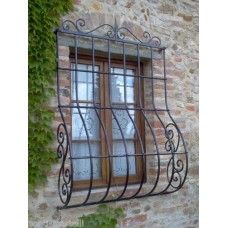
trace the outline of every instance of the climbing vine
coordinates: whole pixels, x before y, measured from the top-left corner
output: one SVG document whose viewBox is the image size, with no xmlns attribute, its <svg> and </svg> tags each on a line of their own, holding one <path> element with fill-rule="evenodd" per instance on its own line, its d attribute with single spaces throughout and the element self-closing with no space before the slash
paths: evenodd
<svg viewBox="0 0 228 228">
<path fill-rule="evenodd" d="M 96 212 L 87 215 L 83 215 L 83 216 L 79 218 L 79 224 L 70 226 L 66 227 L 68 228 L 115 228 L 118 222 L 118 220 L 125 217 L 124 212 L 122 208 L 116 208 L 109 206 L 106 205 L 106 204 L 102 204 L 97 207 Z"/>
<path fill-rule="evenodd" d="M 46 178 L 46 173 L 55 159 L 56 155 L 52 151 L 51 146 L 54 136 L 53 131 L 51 126 L 54 115 L 53 111 L 48 108 L 48 103 L 50 99 L 55 93 L 53 88 L 55 67 L 55 36 L 53 32 L 54 28 L 59 25 L 61 16 L 73 9 L 73 0 L 29 0 L 28 5 L 29 28 L 28 29 L 29 34 L 28 59 L 28 110 L 29 114 L 28 121 L 29 125 L 28 130 L 29 135 L 28 138 L 28 162 L 29 170 L 28 174 L 29 186 L 29 191 L 33 191 L 36 186 L 45 182 Z"/>
</svg>

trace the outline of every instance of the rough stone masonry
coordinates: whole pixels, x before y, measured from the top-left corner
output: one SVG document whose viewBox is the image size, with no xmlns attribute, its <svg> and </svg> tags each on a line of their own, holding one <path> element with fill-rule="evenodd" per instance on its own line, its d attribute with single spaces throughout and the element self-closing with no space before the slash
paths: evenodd
<svg viewBox="0 0 228 228">
<path fill-rule="evenodd" d="M 64 17 L 63 19 L 75 20 L 79 18 L 84 18 L 90 24 L 89 27 L 92 28 L 104 23 L 108 23 L 113 24 L 114 18 L 118 18 L 122 24 L 124 24 L 131 28 L 136 35 L 140 35 L 144 31 L 148 31 L 161 38 L 162 44 L 167 47 L 166 55 L 167 63 L 167 76 L 172 79 L 168 89 L 168 99 L 169 105 L 172 109 L 171 113 L 182 131 L 186 142 L 189 155 L 189 173 L 185 184 L 181 190 L 175 193 L 161 196 L 150 197 L 115 203 L 110 204 L 124 208 L 127 217 L 120 222 L 119 227 L 176 228 L 198 227 L 198 30 L 198 0 L 139 0 L 75 0 L 75 6 L 74 11 Z M 56 210 L 56 206 L 60 204 L 57 189 L 57 175 L 60 164 L 55 164 L 48 175 L 48 181 L 45 186 L 37 188 L 34 194 L 29 195 L 29 227 L 64 227 L 77 223 L 80 216 L 93 212 L 97 206 L 91 206 L 58 211 Z M 49 105 L 56 110 L 57 117 L 57 102 L 54 96 Z M 53 122 L 53 129 L 56 133 L 57 122 Z"/>
</svg>

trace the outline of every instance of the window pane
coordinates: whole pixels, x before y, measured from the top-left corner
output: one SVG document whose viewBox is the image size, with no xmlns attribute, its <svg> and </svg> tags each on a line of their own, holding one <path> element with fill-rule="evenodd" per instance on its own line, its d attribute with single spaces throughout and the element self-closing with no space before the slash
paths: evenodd
<svg viewBox="0 0 228 228">
<path fill-rule="evenodd" d="M 76 100 L 76 83 L 77 81 L 78 99 L 79 100 L 88 101 L 92 101 L 93 99 L 93 73 L 91 72 L 83 72 L 86 71 L 92 71 L 92 65 L 78 64 L 78 70 L 79 70 L 77 74 L 76 73 L 75 71 L 72 71 L 72 99 L 75 100 Z M 98 73 L 94 73 L 94 95 L 95 101 L 99 101 L 99 78 Z M 95 65 L 94 69 L 95 71 L 99 71 L 99 67 Z M 75 69 L 75 64 L 72 64 L 72 69 Z"/>
<path fill-rule="evenodd" d="M 82 119 L 77 108 L 73 108 L 72 111 L 72 139 L 75 140 L 87 140 L 87 137 L 85 127 L 86 126 L 87 131 L 90 139 L 99 139 L 100 137 L 99 124 L 99 120 L 96 113 L 94 109 L 88 108 L 87 109 L 85 105 L 85 108 L 80 108 Z M 82 117 L 84 121 L 85 126 L 83 125 L 83 124 Z M 90 104 L 86 105 L 89 106 L 89 105 Z"/>
<path fill-rule="evenodd" d="M 135 121 L 135 111 L 133 110 L 129 110 L 129 115 L 126 110 L 113 110 L 114 113 L 116 117 L 116 119 L 115 119 L 113 114 L 112 116 L 112 127 L 113 139 L 122 139 L 121 130 L 123 131 L 122 132 L 124 136 L 125 139 L 134 139 L 135 133 L 135 128 L 132 121 Z M 119 124 L 117 124 L 117 122 L 118 121 Z M 131 118 L 129 116 L 130 114 Z M 120 130 L 120 127 L 122 129 Z M 132 107 L 134 106 L 129 106 Z M 116 120 L 117 119 L 117 121 Z"/>
<path fill-rule="evenodd" d="M 74 180 L 89 180 L 91 172 L 90 159 L 73 159 Z M 75 142 L 73 143 L 72 144 L 72 156 L 74 157 L 85 156 L 89 156 L 89 147 L 87 142 L 83 143 Z M 93 179 L 97 179 L 101 177 L 101 170 L 100 159 L 98 158 L 94 158 L 92 159 L 93 169 Z M 96 156 L 100 155 L 100 143 L 98 142 L 92 142 L 94 143 L 90 143 L 92 156 Z"/>
<path fill-rule="evenodd" d="M 112 124 L 113 146 L 113 155 L 124 155 L 126 153 L 120 129 L 121 128 L 123 134 L 125 139 L 127 139 L 126 143 L 127 149 L 128 154 L 135 154 L 135 145 L 134 141 L 135 135 L 135 130 L 134 125 L 132 121 L 135 121 L 135 110 L 129 110 L 129 115 L 126 110 L 122 110 L 114 109 L 113 111 L 118 121 L 115 120 L 114 115 L 112 115 Z M 112 102 L 123 103 L 125 102 L 124 87 L 126 88 L 126 103 L 134 103 L 134 77 L 121 75 L 112 75 L 112 79 L 111 83 L 112 87 L 112 91 L 111 94 Z M 113 176 L 126 176 L 127 172 L 127 157 L 117 157 L 113 159 Z M 134 156 L 128 157 L 129 163 L 129 175 L 136 175 L 136 160 Z M 124 70 L 121 68 L 112 68 L 112 73 L 123 74 Z M 133 70 L 127 69 L 126 73 L 129 75 L 134 75 Z M 115 105 L 115 107 L 120 107 L 125 108 L 125 105 Z M 131 109 L 134 105 L 128 105 Z M 124 83 L 124 77 L 127 78 Z M 121 141 L 114 141 L 119 140 Z"/>
<path fill-rule="evenodd" d="M 127 172 L 127 158 L 125 157 L 117 157 L 113 158 L 113 175 L 116 176 L 126 176 Z M 125 155 L 126 152 L 125 151 L 124 145 L 122 141 L 120 142 L 115 142 L 114 140 L 113 145 L 113 154 L 116 155 Z M 135 175 L 136 173 L 136 163 L 135 156 L 130 156 L 128 157 L 129 161 L 129 175 Z M 134 141 L 127 141 L 126 145 L 127 145 L 128 154 L 135 154 L 135 148 Z"/>
<path fill-rule="evenodd" d="M 133 103 L 134 101 L 134 77 L 129 76 L 119 75 L 118 74 L 124 74 L 124 70 L 121 68 L 111 68 L 111 72 L 114 73 L 116 73 L 118 75 L 112 75 L 111 78 L 111 96 L 112 102 L 125 102 L 124 95 L 124 76 L 126 79 L 126 102 L 129 103 Z M 126 72 L 127 75 L 134 75 L 134 74 L 133 70 L 127 69 Z"/>
</svg>

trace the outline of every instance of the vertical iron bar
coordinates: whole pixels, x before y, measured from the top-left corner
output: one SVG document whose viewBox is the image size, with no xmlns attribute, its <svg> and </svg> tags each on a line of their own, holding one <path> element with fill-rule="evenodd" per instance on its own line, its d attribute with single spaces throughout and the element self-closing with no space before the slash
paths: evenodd
<svg viewBox="0 0 228 228">
<path fill-rule="evenodd" d="M 141 100 L 141 76 L 140 78 L 141 72 L 140 59 L 139 44 L 137 44 L 137 55 L 138 71 L 139 72 L 138 75 L 139 75 L 138 80 L 138 84 L 139 100 L 139 104 L 141 112 L 144 118 L 150 129 L 152 136 L 154 140 L 157 152 L 157 154 L 159 154 L 159 150 L 158 149 L 157 143 L 155 135 L 153 128 L 150 123 L 143 109 L 142 103 Z M 159 155 L 158 156 L 158 161 L 159 169 L 158 174 L 156 179 L 155 184 L 151 191 L 144 195 L 151 194 L 149 193 L 153 192 L 157 185 L 159 179 L 160 171 L 160 159 Z M 144 164 L 144 169 L 146 169 L 146 157 L 145 159 Z M 145 173 L 145 170 L 144 171 Z"/>
<path fill-rule="evenodd" d="M 93 70 L 92 75 L 93 95 L 93 103 L 94 109 L 98 118 L 105 136 L 105 140 L 107 144 L 108 150 L 109 155 L 111 154 L 110 151 L 110 143 L 107 134 L 106 130 L 98 112 L 97 108 L 96 107 L 94 93 L 95 95 L 95 82 L 94 77 L 95 59 L 95 50 L 94 39 L 92 36 L 92 72 Z M 108 195 L 111 184 L 111 175 L 112 173 L 110 168 L 109 170 L 109 178 L 108 185 L 106 189 L 106 191 L 104 195 L 98 202 L 98 203 L 102 203 Z M 108 155 L 109 163 L 109 167 L 113 167 L 111 165 L 110 155 L 109 157 Z M 100 82 L 101 74 L 99 74 L 99 82 Z M 100 83 L 98 84 L 100 85 Z"/>
<path fill-rule="evenodd" d="M 141 190 L 145 177 L 145 168 L 144 170 L 145 162 L 145 158 L 144 153 L 145 155 L 144 145 L 142 141 L 142 139 L 138 129 L 137 124 L 135 124 L 135 122 L 132 118 L 129 112 L 127 101 L 126 83 L 126 60 L 125 47 L 125 43 L 123 43 L 123 56 L 124 74 L 124 101 L 126 110 L 129 117 L 136 131 L 137 136 L 141 147 L 141 152 L 143 155 L 144 156 L 140 156 L 142 161 L 141 162 L 142 169 L 143 171 L 139 187 L 138 190 L 131 196 L 126 198 L 132 198 L 138 194 Z M 135 155 L 135 161 L 137 164 L 137 158 Z M 134 116 L 136 112 L 136 110 L 135 109 L 134 112 Z M 134 84 L 135 82 L 135 77 L 134 79 Z M 135 91 L 134 94 L 135 96 Z"/>
<path fill-rule="evenodd" d="M 156 107 L 154 97 L 155 99 L 154 86 L 154 79 L 153 64 L 153 50 L 154 49 L 150 48 L 151 54 L 151 72 L 152 80 L 151 78 L 152 90 L 152 106 L 154 107 L 152 107 L 155 111 L 155 113 L 157 117 L 162 125 L 165 131 L 165 126 L 158 113 Z"/>
<path fill-rule="evenodd" d="M 180 189 L 183 185 L 186 179 L 188 170 L 188 158 L 186 145 L 182 134 L 177 125 L 175 121 L 171 115 L 171 114 L 168 108 L 167 95 L 167 86 L 166 81 L 168 80 L 164 80 L 165 94 L 165 102 L 167 110 L 169 116 L 176 128 L 178 133 L 178 137 L 181 137 L 185 152 L 186 162 L 186 171 L 184 177 L 184 178 L 181 185 L 180 185 L 178 189 Z M 164 79 L 167 79 L 166 74 L 166 65 L 165 50 L 163 50 L 163 65 L 164 75 Z M 173 158 L 173 167 L 175 166 L 174 161 L 174 153 Z M 179 145 L 179 141 L 178 139 L 178 144 L 176 149 L 176 151 Z M 170 179 L 172 183 L 173 175 Z M 175 150 L 174 152 L 176 152 Z"/>
<path fill-rule="evenodd" d="M 173 180 L 175 169 L 174 171 L 175 163 L 174 159 L 175 153 L 171 147 L 171 152 L 172 156 L 170 160 L 167 165 L 167 174 L 168 176 L 169 162 L 173 161 L 172 162 L 172 173 L 169 181 L 167 186 L 166 187 L 162 192 L 162 193 L 167 191 L 169 188 Z M 163 71 L 164 79 L 166 79 L 166 75 L 165 58 L 165 52 L 163 49 L 162 53 L 163 65 Z M 165 102 L 166 108 L 168 108 L 167 99 L 167 93 L 166 80 L 164 80 L 164 88 L 165 98 Z M 167 140 L 171 140 L 169 138 L 169 135 L 166 128 L 165 129 L 165 133 L 167 137 Z M 169 115 L 169 111 L 168 109 L 168 113 Z"/>
<path fill-rule="evenodd" d="M 157 170 L 155 183 L 153 187 L 150 192 L 148 192 L 145 196 L 149 195 L 154 192 L 155 188 L 156 188 L 159 181 L 160 175 L 160 154 L 156 138 L 153 128 L 149 122 L 148 120 L 147 122 L 149 127 L 151 131 L 153 139 L 154 139 L 155 147 L 157 152 L 158 166 Z M 155 111 L 157 117 L 160 119 L 157 112 L 154 102 L 154 88 L 153 79 L 154 81 L 153 74 L 153 52 L 152 48 L 150 48 L 151 54 L 150 59 L 151 57 L 151 80 L 152 96 L 152 107 Z M 162 124 L 163 124 L 161 120 L 160 120 Z"/>
<path fill-rule="evenodd" d="M 90 163 L 90 179 L 88 192 L 86 197 L 85 201 L 80 204 L 84 206 L 89 199 L 91 193 L 93 181 L 93 167 L 92 158 L 91 160 L 92 155 L 91 148 L 90 139 L 86 125 L 85 121 L 82 115 L 80 108 L 78 107 L 77 109 L 83 124 L 83 126 L 85 130 L 86 135 L 89 149 Z M 79 107 L 78 90 L 78 55 L 77 50 L 78 52 L 77 43 L 77 36 L 75 36 L 75 69 L 75 84 L 76 102 Z"/>
<path fill-rule="evenodd" d="M 112 114 L 117 124 L 120 131 L 124 146 L 126 158 L 127 164 L 127 173 L 125 181 L 124 188 L 122 192 L 116 199 L 117 200 L 121 199 L 124 194 L 126 191 L 128 185 L 129 177 L 129 160 L 127 147 L 126 142 L 122 129 L 116 116 L 114 110 L 113 112 L 112 103 L 112 99 L 111 97 L 112 93 L 112 89 L 111 80 L 112 80 L 110 76 L 111 70 L 111 59 L 110 44 L 110 40 L 108 40 L 108 78 L 109 94 L 109 101 L 111 109 Z"/>
<path fill-rule="evenodd" d="M 165 134 L 167 137 L 166 128 L 157 111 L 156 110 L 154 99 L 154 88 L 153 79 L 154 81 L 153 76 L 153 63 L 151 63 L 152 73 L 152 90 L 153 88 L 152 93 L 152 105 L 154 106 L 155 112 L 156 115 L 163 127 L 164 128 Z M 162 191 L 155 193 L 154 194 L 152 190 L 151 193 L 148 195 L 157 195 L 165 193 L 170 186 L 173 178 L 174 173 L 174 169 L 172 169 L 172 174 L 170 180 L 168 184 Z M 153 61 L 153 52 L 151 47 L 151 58 Z M 171 159 L 175 158 L 174 157 L 173 152 L 172 154 L 172 158 Z M 165 96 L 166 94 L 166 86 L 165 88 Z M 168 164 L 167 166 L 167 174 L 168 172 Z M 164 84 L 165 82 L 167 80 L 164 80 Z"/>
</svg>

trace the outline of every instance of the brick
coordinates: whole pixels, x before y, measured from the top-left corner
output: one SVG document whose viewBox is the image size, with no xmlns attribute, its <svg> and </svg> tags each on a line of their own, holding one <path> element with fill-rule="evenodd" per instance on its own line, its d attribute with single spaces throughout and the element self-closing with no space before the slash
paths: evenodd
<svg viewBox="0 0 228 228">
<path fill-rule="evenodd" d="M 41 203 L 39 206 L 40 211 L 41 210 L 44 210 L 48 208 L 48 207 L 47 203 Z"/>
<path fill-rule="evenodd" d="M 64 57 L 64 56 L 69 58 L 69 47 L 65 46 L 59 46 L 58 53 L 59 51 L 59 56 Z"/>
<path fill-rule="evenodd" d="M 188 111 L 195 112 L 196 110 L 194 105 L 187 105 L 186 108 Z"/>
<path fill-rule="evenodd" d="M 78 5 L 81 4 L 81 0 L 74 0 L 74 4 Z"/>
<path fill-rule="evenodd" d="M 153 127 L 156 128 L 162 128 L 163 127 L 160 121 L 158 120 L 154 121 L 153 122 Z"/>
<path fill-rule="evenodd" d="M 181 17 L 185 20 L 184 21 L 190 22 L 191 20 L 192 22 L 193 16 L 180 13 L 177 15 Z"/>
<path fill-rule="evenodd" d="M 93 2 L 91 6 L 91 9 L 97 11 L 97 12 L 101 12 L 103 8 L 102 4 L 101 4 L 98 2 Z"/>
<path fill-rule="evenodd" d="M 182 58 L 180 56 L 176 56 L 178 57 L 175 57 L 175 61 L 178 62 L 182 62 Z"/>
<path fill-rule="evenodd" d="M 146 221 L 147 217 L 147 215 L 145 214 L 141 214 L 139 215 L 135 215 L 137 216 L 127 218 L 122 221 L 122 223 L 124 226 L 135 225 L 138 223 L 141 223 Z"/>
</svg>

